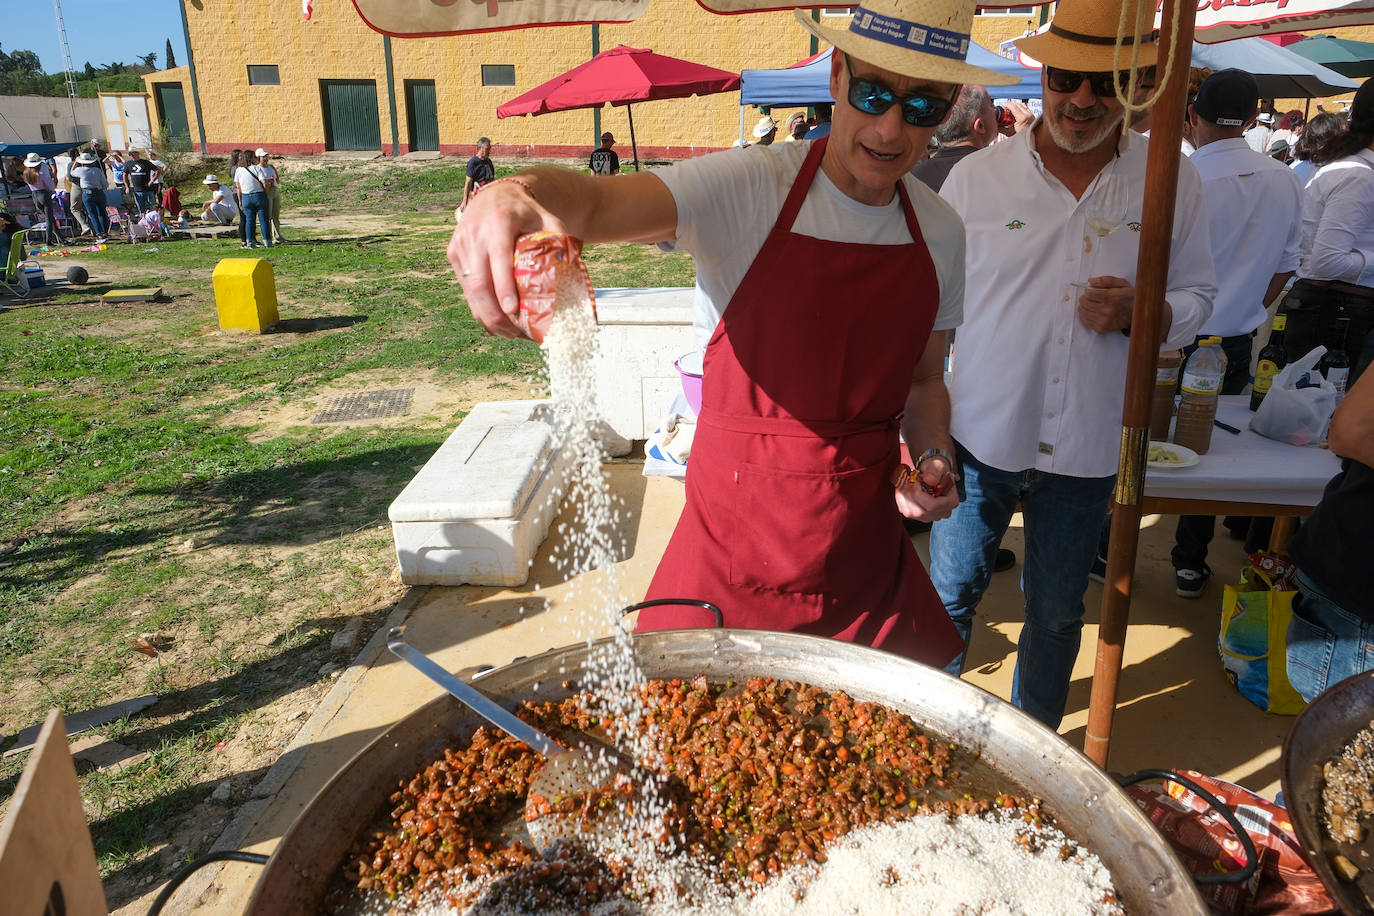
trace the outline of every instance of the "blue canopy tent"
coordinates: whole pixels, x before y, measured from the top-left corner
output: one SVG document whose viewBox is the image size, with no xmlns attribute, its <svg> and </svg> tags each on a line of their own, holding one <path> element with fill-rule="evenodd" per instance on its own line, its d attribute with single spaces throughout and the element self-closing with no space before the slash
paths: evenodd
<svg viewBox="0 0 1374 916">
<path fill-rule="evenodd" d="M 777 69 L 746 69 L 741 72 L 740 105 L 795 106 L 834 102 L 829 90 L 830 59 L 833 49 L 828 49 L 809 61 L 792 67 Z M 994 96 L 1001 98 L 1041 98 L 1039 71 L 998 55 L 976 44 L 971 44 L 967 60 L 971 64 L 1001 73 L 1020 77 L 1020 82 L 1016 85 L 995 87 Z"/>
<path fill-rule="evenodd" d="M 32 152 L 46 158 L 56 156 L 83 145 L 86 141 L 72 141 L 52 143 L 30 143 L 22 142 L 0 142 L 0 156 L 9 157 L 22 157 Z"/>
</svg>

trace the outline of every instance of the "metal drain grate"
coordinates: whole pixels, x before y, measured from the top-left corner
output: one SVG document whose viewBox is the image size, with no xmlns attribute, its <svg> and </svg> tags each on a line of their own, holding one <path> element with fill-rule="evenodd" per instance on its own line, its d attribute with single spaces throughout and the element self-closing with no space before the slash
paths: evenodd
<svg viewBox="0 0 1374 916">
<path fill-rule="evenodd" d="M 318 424 L 375 419 L 405 415 L 409 411 L 414 388 L 362 392 L 333 399 L 327 403 L 323 410 L 311 419 L 312 424 Z"/>
</svg>

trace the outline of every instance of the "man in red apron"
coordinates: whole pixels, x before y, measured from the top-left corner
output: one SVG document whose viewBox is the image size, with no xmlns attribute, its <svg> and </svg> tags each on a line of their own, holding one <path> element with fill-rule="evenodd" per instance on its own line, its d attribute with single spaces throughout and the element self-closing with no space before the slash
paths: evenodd
<svg viewBox="0 0 1374 916">
<path fill-rule="evenodd" d="M 469 207 L 447 250 L 475 316 L 492 334 L 518 336 L 513 319 L 518 303 L 509 266 L 515 236 L 534 230 L 564 231 L 588 241 L 671 241 L 696 258 L 700 291 L 695 319 L 705 350 L 703 400 L 687 478 L 686 506 L 647 595 L 706 600 L 722 608 L 726 626 L 803 632 L 863 643 L 941 666 L 963 648 L 901 523 L 902 516 L 931 521 L 947 517 L 958 503 L 943 367 L 945 332 L 962 319 L 963 229 L 957 215 L 909 173 L 964 82 L 1003 84 L 1011 79 L 965 64 L 974 0 L 866 0 L 846 27 L 823 26 L 798 13 L 800 24 L 835 46 L 829 85 L 837 103 L 827 139 L 720 153 L 609 183 L 560 169 L 536 169 L 490 186 Z M 707 624 L 699 609 L 668 605 L 641 612 L 640 630 Z M 898 429 L 916 457 L 917 476 L 899 473 Z"/>
</svg>

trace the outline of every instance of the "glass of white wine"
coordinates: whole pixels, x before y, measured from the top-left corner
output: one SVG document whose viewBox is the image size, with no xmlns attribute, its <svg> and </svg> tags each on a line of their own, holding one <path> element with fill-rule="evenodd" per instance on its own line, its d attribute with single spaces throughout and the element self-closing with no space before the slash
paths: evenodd
<svg viewBox="0 0 1374 916">
<path fill-rule="evenodd" d="M 1085 220 L 1088 229 L 1097 239 L 1085 260 L 1091 265 L 1096 259 L 1095 255 L 1103 240 L 1125 224 L 1130 202 L 1130 195 L 1125 181 L 1117 174 L 1104 174 L 1099 177 L 1097 185 L 1088 203 L 1085 213 Z M 1089 288 L 1091 284 L 1086 280 L 1070 284 L 1081 289 Z M 1090 270 L 1088 276 L 1089 280 L 1095 274 Z"/>
</svg>

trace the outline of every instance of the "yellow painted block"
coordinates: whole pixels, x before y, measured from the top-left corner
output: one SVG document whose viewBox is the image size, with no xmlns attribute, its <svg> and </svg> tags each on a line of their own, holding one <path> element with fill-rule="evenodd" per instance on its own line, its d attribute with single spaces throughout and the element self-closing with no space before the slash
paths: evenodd
<svg viewBox="0 0 1374 916">
<path fill-rule="evenodd" d="M 227 258 L 219 261 L 212 274 L 212 278 L 219 323 L 222 329 L 261 332 L 278 321 L 277 301 L 274 276 L 270 263 L 261 258 Z"/>
</svg>

